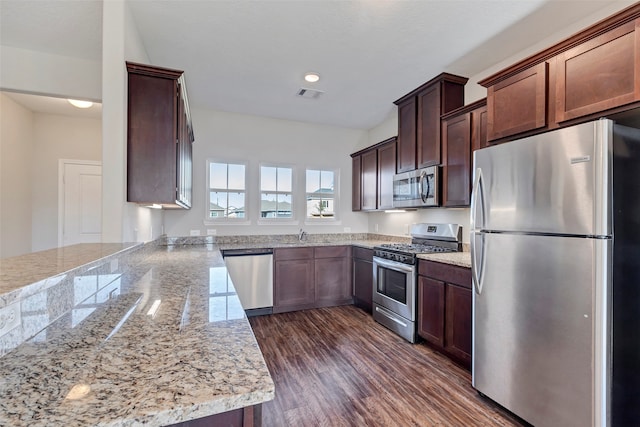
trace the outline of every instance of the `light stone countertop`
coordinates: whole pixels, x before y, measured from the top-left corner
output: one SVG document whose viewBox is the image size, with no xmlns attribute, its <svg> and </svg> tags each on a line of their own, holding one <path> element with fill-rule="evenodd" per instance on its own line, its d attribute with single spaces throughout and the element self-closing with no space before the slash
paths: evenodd
<svg viewBox="0 0 640 427">
<path fill-rule="evenodd" d="M 107 285 L 108 296 L 99 290 L 64 314 L 35 336 L 0 358 L 0 425 L 15 426 L 90 425 L 110 426 L 167 425 L 257 404 L 274 399 L 274 385 L 252 331 L 228 275 L 218 248 L 214 245 L 158 247 L 138 263 L 129 268 Z M 74 281 L 73 290 L 81 295 L 84 285 L 96 287 L 94 276 Z M 149 314 L 156 301 L 159 305 L 155 314 Z"/>
<path fill-rule="evenodd" d="M 423 254 L 416 256 L 421 259 L 438 262 L 469 268 L 471 268 L 471 257 L 470 252 L 453 252 L 449 253 L 445 253 Z"/>
<path fill-rule="evenodd" d="M 141 244 L 133 243 L 95 243 L 93 244 L 79 244 L 32 253 L 14 257 L 0 259 L 0 296 L 4 296 L 16 290 L 25 290 L 24 288 L 44 281 L 49 278 L 56 276 L 97 260 Z"/>
</svg>

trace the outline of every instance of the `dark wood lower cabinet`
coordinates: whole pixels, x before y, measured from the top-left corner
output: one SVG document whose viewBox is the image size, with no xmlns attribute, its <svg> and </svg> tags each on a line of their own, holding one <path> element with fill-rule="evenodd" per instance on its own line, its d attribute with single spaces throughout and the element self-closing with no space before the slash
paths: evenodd
<svg viewBox="0 0 640 427">
<path fill-rule="evenodd" d="M 315 248 L 315 303 L 316 307 L 332 306 L 343 305 L 352 303 L 351 269 L 351 246 L 333 246 L 331 247 L 321 247 Z"/>
<path fill-rule="evenodd" d="M 234 410 L 197 419 L 171 425 L 170 427 L 214 427 L 218 426 L 231 427 L 262 427 L 262 404 L 251 406 Z"/>
<path fill-rule="evenodd" d="M 418 309 L 420 314 L 418 317 L 418 334 L 426 340 L 440 347 L 444 347 L 445 339 L 445 331 L 444 327 L 445 319 L 445 284 L 443 282 L 426 277 L 420 275 L 418 285 Z"/>
<path fill-rule="evenodd" d="M 373 279 L 373 265 L 372 261 L 373 255 L 373 250 L 365 248 L 353 247 L 353 304 L 369 313 L 372 313 Z"/>
<path fill-rule="evenodd" d="M 430 261 L 420 260 L 419 265 L 418 292 L 418 335 L 425 339 L 428 343 L 468 369 L 471 365 L 472 339 L 472 296 L 471 269 Z"/>
<path fill-rule="evenodd" d="M 471 363 L 472 341 L 472 290 L 463 287 L 450 284 L 446 284 L 446 305 L 445 314 L 446 336 L 444 348 L 449 353 L 454 355 L 468 367 Z"/>
<path fill-rule="evenodd" d="M 274 252 L 274 302 L 273 313 L 279 313 L 321 307 L 342 305 L 352 303 L 351 260 L 351 246 L 327 246 L 325 247 L 278 248 Z"/>
</svg>

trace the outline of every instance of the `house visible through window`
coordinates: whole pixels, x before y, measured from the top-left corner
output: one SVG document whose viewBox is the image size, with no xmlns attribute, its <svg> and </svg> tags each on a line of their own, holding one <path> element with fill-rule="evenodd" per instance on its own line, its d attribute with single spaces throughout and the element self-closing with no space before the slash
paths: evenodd
<svg viewBox="0 0 640 427">
<path fill-rule="evenodd" d="M 306 172 L 306 218 L 335 218 L 336 196 L 334 189 L 335 177 L 335 171 L 307 169 Z"/>
<path fill-rule="evenodd" d="M 260 218 L 292 218 L 292 178 L 293 172 L 291 167 L 285 167 L 261 166 L 260 171 Z"/>
<path fill-rule="evenodd" d="M 246 177 L 245 173 L 246 167 L 244 164 L 238 164 L 215 162 L 209 162 L 208 167 L 209 195 L 208 218 L 212 219 L 219 218 L 246 218 L 245 202 L 246 188 L 245 181 Z"/>
</svg>

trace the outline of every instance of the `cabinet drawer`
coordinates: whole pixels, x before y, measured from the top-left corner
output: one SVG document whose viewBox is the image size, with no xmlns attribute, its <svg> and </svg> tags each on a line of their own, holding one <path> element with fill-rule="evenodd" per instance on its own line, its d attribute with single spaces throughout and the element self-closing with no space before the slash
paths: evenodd
<svg viewBox="0 0 640 427">
<path fill-rule="evenodd" d="M 315 259 L 322 258 L 335 258 L 350 257 L 351 255 L 350 251 L 351 247 L 349 246 L 328 246 L 324 247 L 315 247 Z"/>
<path fill-rule="evenodd" d="M 455 284 L 468 289 L 472 287 L 471 269 L 443 263 L 424 260 L 419 261 L 418 269 L 419 275 L 425 276 L 448 283 Z"/>
<path fill-rule="evenodd" d="M 303 247 L 301 248 L 276 248 L 274 251 L 274 258 L 276 261 L 285 260 L 312 259 L 313 259 L 314 253 L 314 247 Z"/>
<path fill-rule="evenodd" d="M 353 250 L 353 258 L 361 259 L 367 261 L 372 262 L 373 254 L 373 249 L 364 248 L 360 247 L 353 247 L 352 252 Z"/>
</svg>

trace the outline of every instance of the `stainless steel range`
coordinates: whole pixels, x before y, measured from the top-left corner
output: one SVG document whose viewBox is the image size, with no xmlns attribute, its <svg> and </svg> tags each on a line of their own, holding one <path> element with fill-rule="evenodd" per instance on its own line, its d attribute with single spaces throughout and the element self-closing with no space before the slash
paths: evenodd
<svg viewBox="0 0 640 427">
<path fill-rule="evenodd" d="M 412 242 L 408 244 L 384 244 L 374 248 L 373 267 L 373 299 L 374 305 L 373 316 L 375 320 L 392 330 L 402 337 L 413 343 L 416 339 L 417 267 L 417 255 L 426 253 L 455 252 L 462 250 L 462 227 L 457 224 L 438 224 L 420 223 L 411 225 Z"/>
</svg>

